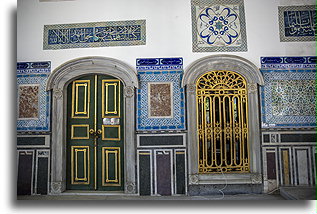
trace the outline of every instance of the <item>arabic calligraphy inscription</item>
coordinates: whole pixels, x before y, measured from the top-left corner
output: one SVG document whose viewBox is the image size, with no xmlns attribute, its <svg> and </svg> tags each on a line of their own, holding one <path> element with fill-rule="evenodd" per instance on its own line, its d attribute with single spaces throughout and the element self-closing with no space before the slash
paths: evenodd
<svg viewBox="0 0 317 214">
<path fill-rule="evenodd" d="M 107 22 L 87 23 L 71 24 L 49 25 L 45 25 L 44 30 L 44 39 L 43 48 L 47 50 L 48 49 L 56 49 L 79 48 L 113 46 L 145 45 L 146 40 L 145 35 L 145 20 L 133 20 L 129 21 Z"/>
<path fill-rule="evenodd" d="M 311 5 L 306 6 L 280 6 L 279 9 L 280 37 L 281 41 L 285 42 L 292 41 L 315 41 L 316 29 L 316 11 L 315 6 Z"/>
</svg>

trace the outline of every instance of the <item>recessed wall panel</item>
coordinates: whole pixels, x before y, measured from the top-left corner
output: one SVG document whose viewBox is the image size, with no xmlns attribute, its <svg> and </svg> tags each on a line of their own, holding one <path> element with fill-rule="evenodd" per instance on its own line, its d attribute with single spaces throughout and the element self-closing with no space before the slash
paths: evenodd
<svg viewBox="0 0 317 214">
<path fill-rule="evenodd" d="M 32 150 L 27 150 L 23 151 L 18 151 L 18 165 L 17 184 L 17 195 L 31 195 L 33 192 L 33 173 L 34 151 Z"/>
</svg>

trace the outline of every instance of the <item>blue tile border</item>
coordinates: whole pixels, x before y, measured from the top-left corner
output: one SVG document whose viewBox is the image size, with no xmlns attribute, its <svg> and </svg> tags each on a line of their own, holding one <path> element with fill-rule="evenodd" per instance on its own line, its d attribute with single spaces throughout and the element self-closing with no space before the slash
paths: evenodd
<svg viewBox="0 0 317 214">
<path fill-rule="evenodd" d="M 315 69 L 316 67 L 316 56 L 299 56 L 287 57 L 283 56 L 279 57 L 280 56 L 276 56 L 272 57 L 262 57 L 260 58 L 261 64 L 261 68 L 264 69 L 292 69 L 305 68 L 310 69 L 308 68 Z"/>
<path fill-rule="evenodd" d="M 312 23 L 315 21 L 316 22 L 316 5 L 301 5 L 299 6 L 279 6 L 278 9 L 279 22 L 280 40 L 282 42 L 289 42 L 310 41 L 316 41 L 316 23 Z"/>
<path fill-rule="evenodd" d="M 82 23 L 66 24 L 46 25 L 44 26 L 43 45 L 44 50 L 66 49 L 73 48 L 90 48 L 97 47 L 118 46 L 146 45 L 146 20 L 128 20 L 126 21 L 116 21 L 102 22 Z"/>
<path fill-rule="evenodd" d="M 17 131 L 22 132 L 26 131 L 35 132 L 45 132 L 50 131 L 50 123 L 51 111 L 50 107 L 51 103 L 51 93 L 46 91 L 46 83 L 51 71 L 51 61 L 46 61 L 44 62 L 17 62 L 17 86 L 22 85 L 35 85 L 33 84 L 39 85 L 39 95 L 38 100 L 39 104 L 38 109 L 38 119 L 21 119 L 17 118 Z M 18 91 L 19 87 L 17 87 L 17 99 L 18 97 Z"/>
<path fill-rule="evenodd" d="M 183 69 L 183 58 L 179 57 L 175 57 L 177 58 L 137 58 L 136 61 L 136 69 L 139 70 L 168 70 Z"/>
<path fill-rule="evenodd" d="M 140 87 L 137 91 L 137 97 L 136 95 L 137 103 L 136 109 L 137 123 L 137 131 L 153 131 L 176 130 L 186 130 L 185 105 L 185 99 L 184 88 L 181 88 L 181 83 L 183 76 L 183 70 L 177 69 L 163 69 L 167 66 L 172 66 L 169 68 L 173 68 L 173 66 L 182 66 L 183 60 L 182 58 L 152 58 L 146 59 L 143 58 L 135 60 L 138 68 L 138 76 L 140 83 Z M 154 82 L 167 83 L 172 83 L 173 117 L 171 118 L 150 118 L 148 111 L 148 83 L 156 83 Z"/>
<path fill-rule="evenodd" d="M 51 71 L 51 62 L 49 61 L 42 61 L 40 62 L 17 62 L 17 74 L 22 74 L 39 73 L 50 73 Z"/>
<path fill-rule="evenodd" d="M 262 128 L 299 128 L 316 127 L 316 110 L 315 106 L 316 98 L 316 91 L 315 87 L 316 83 L 316 69 L 288 70 L 270 70 L 262 69 L 261 72 L 264 79 L 265 85 L 260 88 L 261 96 L 260 94 L 261 103 Z"/>
</svg>

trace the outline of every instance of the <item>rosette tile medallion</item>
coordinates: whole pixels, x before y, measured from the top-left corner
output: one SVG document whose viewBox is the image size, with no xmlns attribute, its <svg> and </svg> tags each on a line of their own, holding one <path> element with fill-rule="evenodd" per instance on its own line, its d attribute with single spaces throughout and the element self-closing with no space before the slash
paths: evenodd
<svg viewBox="0 0 317 214">
<path fill-rule="evenodd" d="M 243 0 L 192 0 L 192 13 L 193 45 L 193 52 L 214 52 L 237 51 L 247 51 L 246 34 L 244 11 L 244 5 Z"/>
</svg>

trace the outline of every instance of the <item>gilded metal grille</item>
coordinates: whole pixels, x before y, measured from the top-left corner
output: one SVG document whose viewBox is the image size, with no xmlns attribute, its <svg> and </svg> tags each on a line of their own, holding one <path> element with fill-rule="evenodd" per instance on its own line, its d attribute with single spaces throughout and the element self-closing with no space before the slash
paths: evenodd
<svg viewBox="0 0 317 214">
<path fill-rule="evenodd" d="M 196 84 L 197 122 L 199 173 L 232 173 L 249 172 L 249 159 L 248 126 L 248 111 L 246 81 L 241 75 L 231 71 L 212 71 L 206 73 L 198 79 Z"/>
</svg>

